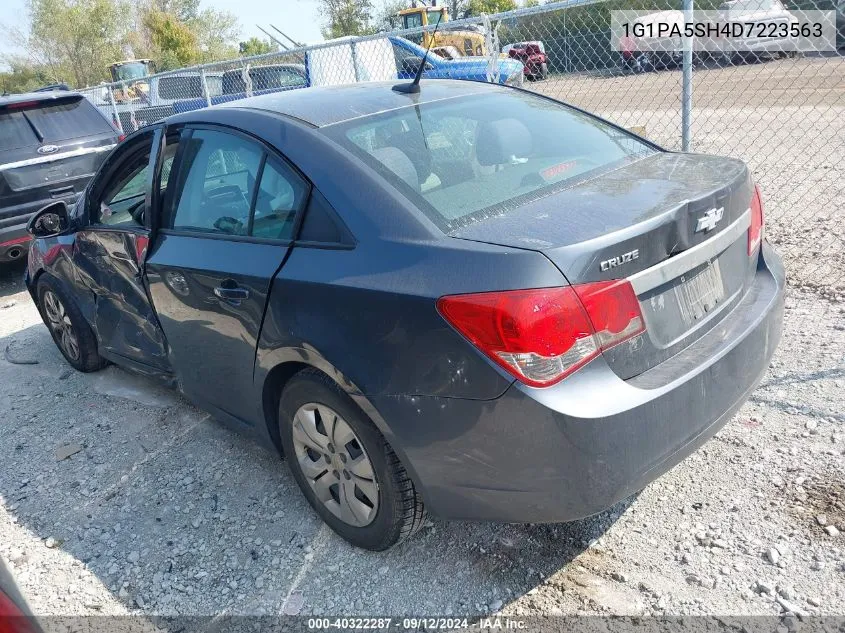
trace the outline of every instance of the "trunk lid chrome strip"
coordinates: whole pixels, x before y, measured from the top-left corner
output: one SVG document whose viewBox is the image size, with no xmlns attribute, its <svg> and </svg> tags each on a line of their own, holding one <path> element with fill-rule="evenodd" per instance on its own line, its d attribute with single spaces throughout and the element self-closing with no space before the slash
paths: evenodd
<svg viewBox="0 0 845 633">
<path fill-rule="evenodd" d="M 46 155 L 5 164 L 0 164 L 0 172 L 21 167 L 52 162 L 68 158 L 94 153 L 109 151 L 114 148 L 117 144 L 110 144 L 102 146 L 83 148 L 73 150 L 59 154 Z"/>
<path fill-rule="evenodd" d="M 750 207 L 734 222 L 708 240 L 660 263 L 627 278 L 633 287 L 635 294 L 639 295 L 663 284 L 669 282 L 690 270 L 716 257 L 724 251 L 750 228 L 751 212 Z"/>
</svg>

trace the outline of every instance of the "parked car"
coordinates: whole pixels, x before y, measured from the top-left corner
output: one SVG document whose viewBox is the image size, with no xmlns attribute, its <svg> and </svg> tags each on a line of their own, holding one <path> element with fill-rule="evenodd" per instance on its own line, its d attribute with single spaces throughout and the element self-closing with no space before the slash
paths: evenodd
<svg viewBox="0 0 845 633">
<path fill-rule="evenodd" d="M 179 115 L 130 135 L 107 160 L 73 209 L 58 201 L 40 211 L 29 224 L 35 240 L 26 271 L 26 284 L 62 355 L 80 372 L 96 371 L 110 361 L 178 385 L 186 397 L 228 423 L 247 429 L 283 454 L 309 503 L 333 530 L 359 547 L 382 550 L 417 531 L 428 511 L 445 518 L 523 522 L 567 521 L 596 513 L 639 490 L 690 454 L 729 420 L 759 382 L 780 339 L 785 275 L 779 258 L 763 239 L 763 206 L 747 165 L 736 159 L 668 152 L 614 125 L 542 95 L 492 84 L 424 80 L 416 95 L 394 89 L 396 82 L 374 82 L 274 93 Z"/>
<path fill-rule="evenodd" d="M 149 93 L 145 96 L 147 106 L 171 106 L 175 101 L 193 98 L 204 98 L 206 89 L 210 97 L 218 96 L 223 93 L 223 73 L 210 71 L 203 74 L 197 71 L 182 71 L 182 72 L 154 75 L 149 78 Z"/>
<path fill-rule="evenodd" d="M 119 133 L 92 104 L 77 93 L 62 90 L 0 96 L 0 264 L 25 257 L 30 240 L 26 225 L 32 214 L 49 202 L 60 199 L 71 205 L 78 197 L 106 155 L 117 144 Z"/>
<path fill-rule="evenodd" d="M 307 75 L 305 66 L 301 64 L 276 64 L 272 65 L 252 66 L 246 68 L 227 71 L 222 76 L 222 94 L 229 95 L 261 94 L 266 90 L 298 88 L 307 86 Z"/>
<path fill-rule="evenodd" d="M 41 633 L 42 630 L 33 616 L 28 604 L 20 592 L 9 570 L 0 557 L 0 630 L 4 633 Z"/>
<path fill-rule="evenodd" d="M 251 94 L 246 88 L 243 69 L 228 71 L 224 74 L 223 95 L 211 99 L 212 105 L 240 100 L 251 96 L 318 86 L 341 85 L 356 82 L 396 79 L 411 79 L 419 69 L 426 52 L 422 47 L 404 38 L 392 36 L 355 44 L 354 51 L 349 38 L 340 38 L 331 46 L 310 51 L 305 55 L 305 65 L 287 64 L 250 68 L 249 75 L 260 72 L 253 82 Z M 474 81 L 491 81 L 502 84 L 521 86 L 524 79 L 521 62 L 510 59 L 496 59 L 492 65 L 488 57 L 460 57 L 448 60 L 429 51 L 423 75 L 425 79 L 460 79 Z M 175 112 L 187 112 L 208 106 L 206 99 L 191 99 L 174 103 Z M 287 75 L 282 75 L 275 69 L 289 68 Z"/>
<path fill-rule="evenodd" d="M 718 11 L 721 21 L 727 24 L 738 23 L 755 25 L 748 37 L 732 38 L 721 38 L 722 54 L 727 63 L 738 64 L 747 61 L 758 61 L 765 58 L 775 58 L 783 56 L 793 56 L 797 54 L 794 38 L 788 35 L 775 38 L 771 37 L 756 37 L 763 32 L 762 26 L 766 26 L 765 31 L 769 30 L 768 25 L 789 25 L 798 23 L 798 19 L 788 10 L 780 0 L 730 0 L 719 5 Z M 787 28 L 784 33 L 790 33 Z M 778 29 L 775 33 L 781 33 Z"/>
<path fill-rule="evenodd" d="M 523 65 L 523 75 L 533 80 L 542 80 L 547 78 L 548 74 L 548 58 L 546 54 L 544 45 L 542 41 L 528 41 L 509 44 L 503 48 L 503 53 L 507 55 L 511 58 L 520 61 Z"/>
</svg>

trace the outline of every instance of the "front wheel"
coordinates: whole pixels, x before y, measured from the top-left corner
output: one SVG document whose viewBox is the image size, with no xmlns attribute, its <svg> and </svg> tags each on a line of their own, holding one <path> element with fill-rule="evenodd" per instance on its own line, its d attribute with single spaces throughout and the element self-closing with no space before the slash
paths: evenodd
<svg viewBox="0 0 845 633">
<path fill-rule="evenodd" d="M 280 434 L 285 454 L 293 475 L 311 506 L 336 533 L 357 547 L 377 551 L 386 549 L 415 533 L 423 525 L 425 514 L 423 503 L 407 472 L 393 451 L 373 424 L 340 388 L 324 374 L 315 370 L 306 370 L 293 377 L 285 387 L 280 400 L 279 418 Z"/>
<path fill-rule="evenodd" d="M 37 287 L 38 305 L 43 320 L 49 330 L 54 341 L 62 354 L 70 365 L 81 372 L 93 372 L 106 366 L 106 361 L 99 355 L 96 340 L 93 332 L 74 301 L 57 281 L 46 277 L 39 280 Z"/>
</svg>

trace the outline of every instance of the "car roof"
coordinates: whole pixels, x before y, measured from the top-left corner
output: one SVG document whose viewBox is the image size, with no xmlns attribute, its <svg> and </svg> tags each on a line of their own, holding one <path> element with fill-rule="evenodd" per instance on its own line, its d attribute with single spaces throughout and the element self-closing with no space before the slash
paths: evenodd
<svg viewBox="0 0 845 633">
<path fill-rule="evenodd" d="M 293 117 L 317 127 L 322 127 L 405 107 L 470 95 L 489 93 L 506 89 L 493 84 L 461 80 L 435 80 L 422 80 L 420 92 L 413 95 L 392 91 L 392 87 L 398 83 L 408 83 L 402 80 L 394 80 L 387 82 L 365 82 L 336 86 L 327 86 L 285 91 L 248 98 L 214 106 L 220 108 L 227 108 L 261 110 Z M 181 121 L 187 118 L 179 117 Z"/>
<path fill-rule="evenodd" d="M 39 101 L 47 101 L 59 99 L 76 98 L 83 98 L 83 95 L 77 92 L 62 90 L 55 90 L 51 91 L 22 93 L 6 95 L 0 96 L 0 106 L 24 102 Z"/>
</svg>

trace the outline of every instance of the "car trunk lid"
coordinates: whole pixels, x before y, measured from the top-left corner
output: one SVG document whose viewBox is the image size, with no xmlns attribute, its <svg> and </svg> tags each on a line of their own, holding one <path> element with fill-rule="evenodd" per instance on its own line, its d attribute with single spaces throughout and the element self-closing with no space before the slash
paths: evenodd
<svg viewBox="0 0 845 633">
<path fill-rule="evenodd" d="M 620 378 L 631 378 L 667 359 L 713 328 L 740 298 L 753 273 L 756 259 L 747 256 L 747 234 L 753 185 L 743 161 L 710 156 L 660 152 L 492 217 L 487 217 L 449 233 L 454 237 L 543 252 L 573 284 L 629 278 L 639 299 L 647 329 L 644 334 L 603 353 Z"/>
</svg>

